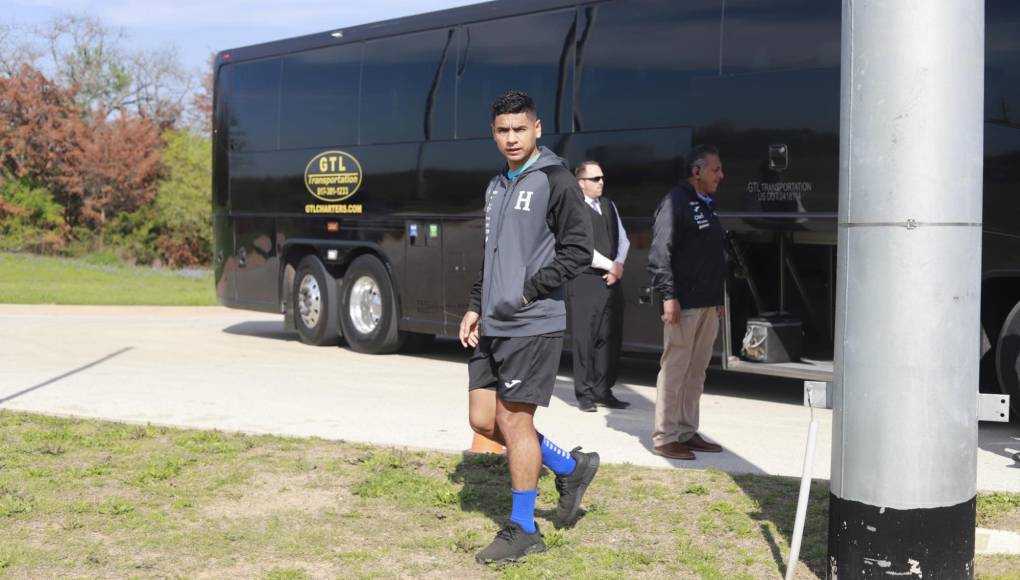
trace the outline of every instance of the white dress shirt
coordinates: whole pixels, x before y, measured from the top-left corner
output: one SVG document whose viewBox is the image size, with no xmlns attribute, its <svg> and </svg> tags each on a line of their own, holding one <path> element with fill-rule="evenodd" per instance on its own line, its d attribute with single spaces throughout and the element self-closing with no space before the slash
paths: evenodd
<svg viewBox="0 0 1020 580">
<path fill-rule="evenodd" d="M 630 244 L 617 209 L 614 203 L 610 202 L 616 212 L 618 219 L 618 242 L 617 255 L 615 259 L 616 263 L 624 264 L 628 253 Z M 608 271 L 612 266 L 614 261 L 603 255 L 596 250 L 593 250 L 593 257 L 591 265 L 594 268 Z M 597 199 L 588 198 L 586 195 L 584 200 L 601 216 L 601 210 Z"/>
</svg>

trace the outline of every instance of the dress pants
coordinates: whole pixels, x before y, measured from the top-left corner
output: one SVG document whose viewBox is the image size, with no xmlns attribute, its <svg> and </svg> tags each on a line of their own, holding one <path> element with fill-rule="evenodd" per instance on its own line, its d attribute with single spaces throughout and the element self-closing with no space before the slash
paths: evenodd
<svg viewBox="0 0 1020 580">
<path fill-rule="evenodd" d="M 622 341 L 623 307 L 622 281 L 608 287 L 600 275 L 581 273 L 567 283 L 567 307 L 572 346 L 572 356 L 575 396 L 579 402 L 586 401 L 594 402 L 607 400 L 611 395 L 611 389 L 615 385 Z"/>
<path fill-rule="evenodd" d="M 664 348 L 656 383 L 657 391 L 654 428 L 652 438 L 654 446 L 661 446 L 673 442 L 686 442 L 698 431 L 700 417 L 700 399 L 703 392 L 707 366 L 710 361 L 719 326 L 718 309 L 713 307 L 682 309 L 679 322 L 675 324 L 664 324 Z"/>
</svg>

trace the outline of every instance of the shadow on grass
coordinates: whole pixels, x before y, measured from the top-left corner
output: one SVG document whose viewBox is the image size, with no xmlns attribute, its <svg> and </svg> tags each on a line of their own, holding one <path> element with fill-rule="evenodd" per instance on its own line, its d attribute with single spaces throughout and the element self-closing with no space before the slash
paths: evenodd
<svg viewBox="0 0 1020 580">
<path fill-rule="evenodd" d="M 490 519 L 498 525 L 502 526 L 508 518 L 512 500 L 508 464 L 505 456 L 492 454 L 465 454 L 449 476 L 451 482 L 462 486 L 459 492 L 460 507 L 462 511 L 480 513 Z"/>
<path fill-rule="evenodd" d="M 732 479 L 748 497 L 754 500 L 759 509 L 750 514 L 762 536 L 768 545 L 777 568 L 785 574 L 795 520 L 800 481 L 794 478 L 748 474 L 732 474 Z M 827 555 L 828 513 L 828 481 L 814 480 L 812 485 L 799 558 L 814 575 L 825 578 L 825 562 Z"/>
<path fill-rule="evenodd" d="M 506 456 L 491 454 L 465 454 L 449 476 L 451 482 L 462 486 L 459 493 L 460 507 L 462 511 L 479 513 L 490 519 L 499 526 L 503 526 L 509 520 L 512 504 L 511 484 Z M 557 529 L 563 527 L 555 517 L 555 510 L 536 508 L 536 517 L 552 522 Z M 565 527 L 571 527 L 584 517 L 585 512 L 582 508 L 575 519 Z M 540 489 L 544 479 L 551 474 L 543 466 L 540 476 Z"/>
</svg>

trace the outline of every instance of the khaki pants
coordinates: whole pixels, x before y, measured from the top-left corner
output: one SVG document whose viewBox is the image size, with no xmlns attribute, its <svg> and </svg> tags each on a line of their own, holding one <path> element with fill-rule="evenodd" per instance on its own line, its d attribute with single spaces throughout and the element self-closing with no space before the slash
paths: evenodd
<svg viewBox="0 0 1020 580">
<path fill-rule="evenodd" d="M 664 350 L 657 379 L 657 393 L 655 411 L 655 423 L 652 438 L 654 447 L 678 441 L 685 442 L 697 432 L 699 425 L 700 399 L 703 392 L 707 366 L 710 360 L 719 325 L 718 310 L 714 307 L 683 309 L 678 324 L 664 324 Z"/>
</svg>

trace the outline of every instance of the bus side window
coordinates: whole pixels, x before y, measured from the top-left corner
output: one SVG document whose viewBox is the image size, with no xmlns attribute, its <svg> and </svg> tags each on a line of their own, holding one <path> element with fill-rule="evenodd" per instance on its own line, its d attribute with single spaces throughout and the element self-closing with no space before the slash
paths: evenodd
<svg viewBox="0 0 1020 580">
<path fill-rule="evenodd" d="M 699 125 L 701 111 L 698 80 L 718 75 L 720 26 L 722 13 L 720 0 L 623 0 L 582 7 L 578 27 L 578 67 L 576 74 L 580 79 L 577 109 L 574 113 L 574 130 L 589 131 Z"/>
<path fill-rule="evenodd" d="M 370 41 L 366 42 L 361 95 L 362 118 L 374 121 L 362 125 L 362 142 L 366 144 L 401 142 L 448 138 L 453 136 L 454 71 L 456 56 L 456 39 L 451 28 Z"/>
<path fill-rule="evenodd" d="M 363 47 L 362 42 L 301 52 L 284 57 L 283 70 L 280 149 L 345 146 L 357 144 L 359 140 L 359 104 L 358 100 Z"/>
<path fill-rule="evenodd" d="M 234 152 L 275 150 L 277 146 L 280 73 L 280 58 L 271 58 L 257 61 L 239 63 L 232 65 L 233 73 L 228 110 L 230 116 L 229 129 L 229 149 Z"/>
<path fill-rule="evenodd" d="M 565 102 L 569 101 L 569 91 L 561 88 L 570 86 L 560 74 L 571 75 L 572 66 L 560 66 L 564 61 L 564 51 L 573 35 L 576 11 L 572 9 L 539 13 L 467 25 L 458 67 L 460 74 L 457 92 L 457 138 L 490 138 L 490 105 L 497 96 L 512 89 L 523 90 L 533 97 L 543 122 L 543 133 L 550 134 L 570 131 L 569 121 L 565 120 L 557 128 L 557 112 Z M 564 62 L 571 65 L 573 59 L 567 57 Z"/>
</svg>

